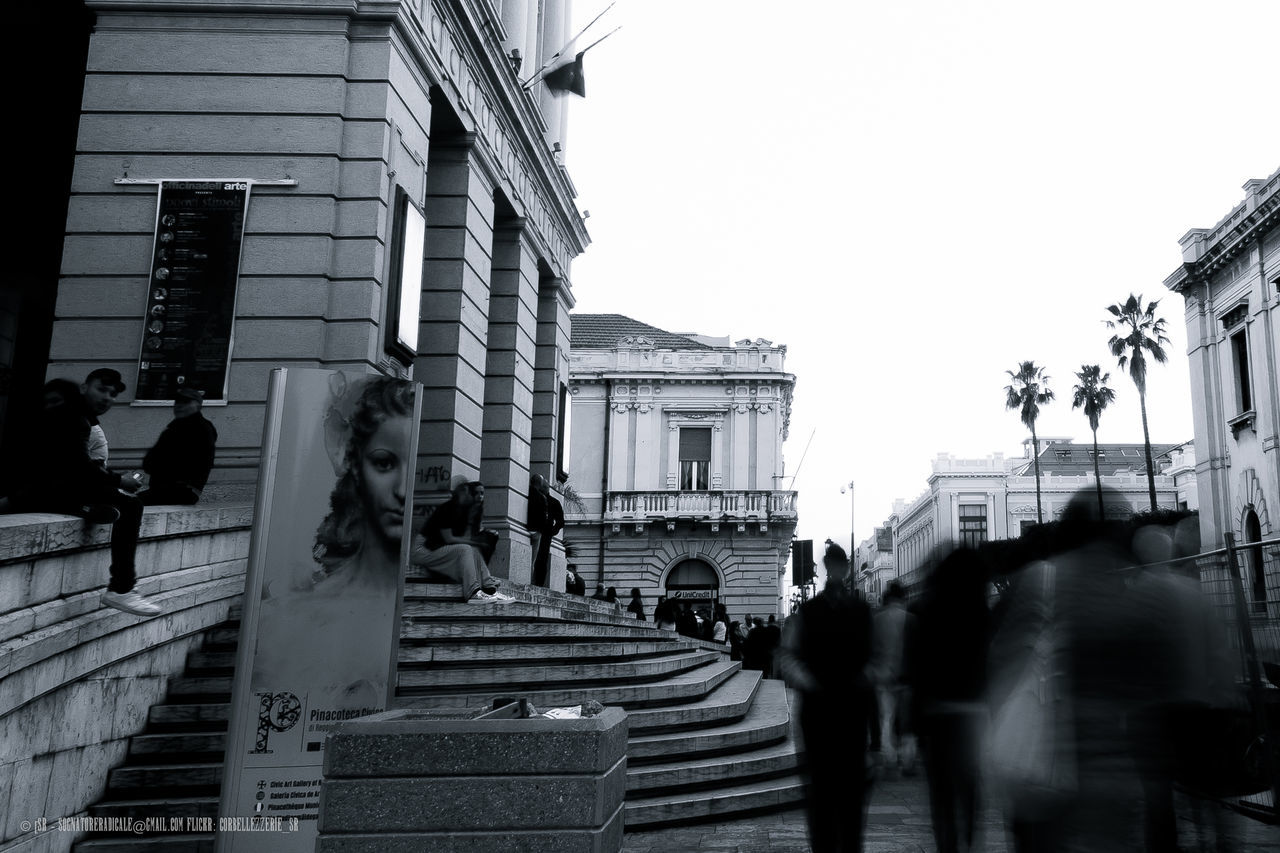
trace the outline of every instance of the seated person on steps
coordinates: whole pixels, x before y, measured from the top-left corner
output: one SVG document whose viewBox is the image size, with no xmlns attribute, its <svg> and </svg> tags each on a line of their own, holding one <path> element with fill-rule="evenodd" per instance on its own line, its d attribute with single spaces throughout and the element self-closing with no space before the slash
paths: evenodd
<svg viewBox="0 0 1280 853">
<path fill-rule="evenodd" d="M 471 509 L 475 494 L 465 476 L 457 475 L 451 481 L 452 497 L 435 509 L 416 538 L 410 559 L 412 563 L 444 574 L 461 584 L 464 601 L 477 604 L 507 604 L 515 599 L 497 592 L 498 581 L 490 575 L 481 551 L 485 541 L 470 536 Z"/>
</svg>

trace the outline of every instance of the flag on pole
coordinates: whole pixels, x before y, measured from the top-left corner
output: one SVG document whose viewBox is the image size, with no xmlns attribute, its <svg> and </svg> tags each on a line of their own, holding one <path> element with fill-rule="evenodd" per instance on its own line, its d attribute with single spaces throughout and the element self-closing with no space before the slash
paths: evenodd
<svg viewBox="0 0 1280 853">
<path fill-rule="evenodd" d="M 527 90 L 540 80 L 546 84 L 550 93 L 559 96 L 570 92 L 585 98 L 585 85 L 583 69 L 583 58 L 586 52 L 616 32 L 622 27 L 615 28 L 570 57 L 570 52 L 589 28 L 594 24 L 615 4 L 611 2 L 603 11 L 598 14 L 527 80 L 521 86 Z"/>
<path fill-rule="evenodd" d="M 585 82 L 583 72 L 583 58 L 585 50 L 576 54 L 572 60 L 549 70 L 544 74 L 542 80 L 553 95 L 563 95 L 570 92 L 581 97 L 585 97 Z"/>
</svg>

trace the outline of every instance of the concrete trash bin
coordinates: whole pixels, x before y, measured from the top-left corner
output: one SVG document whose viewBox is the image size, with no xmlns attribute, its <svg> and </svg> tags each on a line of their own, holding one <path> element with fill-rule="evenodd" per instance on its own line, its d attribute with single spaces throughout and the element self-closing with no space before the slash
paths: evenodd
<svg viewBox="0 0 1280 853">
<path fill-rule="evenodd" d="M 452 715 L 412 709 L 393 710 L 341 724 L 327 739 L 319 820 L 318 853 L 487 853 L 506 850 L 527 853 L 616 853 L 622 847 L 628 725 L 625 712 L 615 706 L 594 717 L 567 719 L 479 719 L 464 710 Z"/>
</svg>

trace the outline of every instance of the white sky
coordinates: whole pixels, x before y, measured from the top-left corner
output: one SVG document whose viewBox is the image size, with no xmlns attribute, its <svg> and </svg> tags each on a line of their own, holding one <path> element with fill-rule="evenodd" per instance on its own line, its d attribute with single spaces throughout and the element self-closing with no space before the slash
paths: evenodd
<svg viewBox="0 0 1280 853">
<path fill-rule="evenodd" d="M 1192 227 L 1212 227 L 1245 197 L 1241 185 L 1280 168 L 1280 4 L 1272 0 L 1047 3 L 1024 0 L 792 0 L 620 0 L 583 39 L 623 28 L 585 56 L 586 100 L 572 98 L 566 156 L 593 243 L 571 268 L 578 312 L 621 313 L 670 331 L 769 339 L 789 346 L 787 369 L 798 377 L 785 462 L 800 496 L 799 537 L 848 543 L 851 505 L 841 486 L 856 481 L 855 525 L 859 541 L 891 513 L 893 500 L 919 495 L 939 451 L 966 457 L 1019 453 L 1026 431 L 1004 404 L 1005 372 L 1027 358 L 1046 367 L 1058 397 L 1042 414 L 1037 433 L 1090 439 L 1084 414 L 1070 408 L 1071 386 L 1082 363 L 1102 363 L 1118 393 L 1099 430 L 1100 441 L 1142 441 L 1137 392 L 1106 350 L 1105 306 L 1135 292 L 1158 299 L 1173 341 L 1170 363 L 1150 369 L 1148 403 L 1153 442 L 1181 442 L 1193 437 L 1182 300 L 1161 283 L 1181 262 L 1178 239 Z M 579 27 L 606 6 L 608 0 L 574 0 Z"/>
</svg>

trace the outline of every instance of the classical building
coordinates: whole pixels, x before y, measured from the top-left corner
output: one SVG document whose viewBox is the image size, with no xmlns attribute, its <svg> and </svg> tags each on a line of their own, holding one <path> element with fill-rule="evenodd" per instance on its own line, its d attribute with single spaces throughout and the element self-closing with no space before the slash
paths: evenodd
<svg viewBox="0 0 1280 853">
<path fill-rule="evenodd" d="M 487 485 L 486 524 L 503 533 L 494 571 L 527 580 L 530 558 L 524 522 L 530 472 L 554 478 L 562 388 L 568 373 L 570 262 L 589 242 L 560 153 L 565 143 L 565 104 L 541 84 L 521 85 L 569 39 L 568 0 L 351 0 L 343 3 L 86 0 L 57 26 L 85 28 L 78 124 L 66 161 L 42 177 L 49 193 L 66 183 L 65 234 L 55 248 L 56 262 L 22 275 L 22 293 L 0 299 L 1 390 L 29 396 L 52 376 L 80 380 L 95 366 L 119 369 L 129 387 L 105 420 L 113 468 L 134 466 L 171 416 L 167 405 L 179 376 L 200 378 L 207 391 L 205 412 L 220 431 L 214 484 L 252 480 L 256 475 L 270 370 L 281 366 L 338 368 L 411 377 L 425 386 L 417 481 L 419 503 L 430 503 L 456 473 L 480 479 Z M 23 445 L 20 422 L 4 422 L 7 462 Z M 45 358 L 22 334 L 46 329 Z M 76 54 L 75 39 L 58 56 Z"/>
<path fill-rule="evenodd" d="M 874 529 L 873 535 L 860 543 L 855 548 L 853 564 L 855 571 L 855 581 L 858 587 L 872 604 L 878 603 L 887 587 L 897 576 L 894 554 L 893 533 L 894 516 L 890 516 L 884 525 Z"/>
<path fill-rule="evenodd" d="M 567 480 L 579 503 L 566 503 L 568 557 L 591 586 L 598 582 L 617 588 L 621 597 L 638 586 L 650 613 L 659 593 L 693 601 L 698 607 L 723 602 L 733 619 L 781 612 L 788 553 L 797 518 L 795 492 L 786 490 L 782 448 L 787 435 L 795 377 L 785 372 L 786 348 L 762 339 L 738 341 L 670 333 L 617 314 L 573 314 L 570 358 L 571 438 Z"/>
<path fill-rule="evenodd" d="M 975 545 L 986 540 L 1018 538 L 1024 529 L 1037 523 L 1036 483 L 1031 456 L 1031 439 L 1026 439 L 1022 457 L 1007 458 L 999 452 L 980 459 L 963 459 L 941 453 L 933 461 L 927 489 L 911 501 L 898 500 L 883 527 L 892 534 L 880 537 L 880 547 L 859 546 L 857 585 L 874 601 L 890 579 L 898 578 L 908 585 L 916 584 L 938 546 L 949 544 Z M 1043 521 L 1058 519 L 1078 490 L 1095 488 L 1093 444 L 1077 445 L 1067 438 L 1040 438 L 1039 466 Z M 1107 512 L 1123 516 L 1149 507 L 1143 444 L 1099 444 L 1097 452 L 1102 484 L 1124 496 L 1127 506 L 1107 504 Z M 1152 452 L 1158 466 L 1165 460 L 1175 460 L 1179 484 L 1172 473 L 1173 461 L 1165 461 L 1155 478 L 1157 506 L 1166 509 L 1180 509 L 1194 483 L 1194 458 L 1190 445 L 1152 444 Z"/>
<path fill-rule="evenodd" d="M 1229 531 L 1239 543 L 1280 538 L 1280 489 L 1280 341 L 1275 328 L 1280 316 L 1280 179 L 1279 170 L 1266 179 L 1251 180 L 1243 186 L 1247 197 L 1212 229 L 1192 229 L 1180 239 L 1183 263 L 1163 284 L 1184 297 L 1197 464 L 1197 479 L 1202 545 L 1207 549 L 1221 548 Z M 1264 581 L 1260 574 L 1251 582 L 1260 589 Z"/>
</svg>

